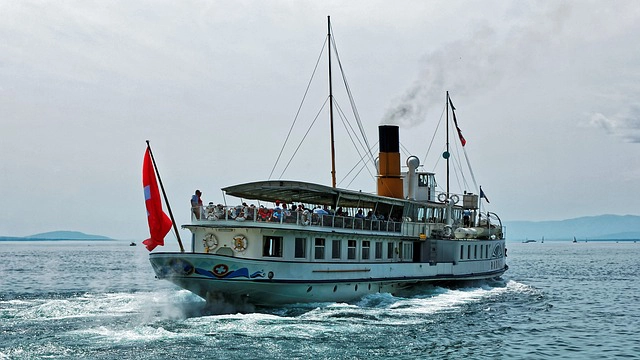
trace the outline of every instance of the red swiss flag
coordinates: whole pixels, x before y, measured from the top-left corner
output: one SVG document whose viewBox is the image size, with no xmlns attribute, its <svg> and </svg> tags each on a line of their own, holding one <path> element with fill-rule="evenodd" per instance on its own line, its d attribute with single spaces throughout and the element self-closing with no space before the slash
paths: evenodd
<svg viewBox="0 0 640 360">
<path fill-rule="evenodd" d="M 162 204 L 157 183 L 156 176 L 152 162 L 149 148 L 147 148 L 144 158 L 143 167 L 143 183 L 148 222 L 150 233 L 150 238 L 143 241 L 149 251 L 152 251 L 157 245 L 164 246 L 164 238 L 170 230 L 172 226 L 172 222 L 168 216 L 162 211 Z"/>
</svg>

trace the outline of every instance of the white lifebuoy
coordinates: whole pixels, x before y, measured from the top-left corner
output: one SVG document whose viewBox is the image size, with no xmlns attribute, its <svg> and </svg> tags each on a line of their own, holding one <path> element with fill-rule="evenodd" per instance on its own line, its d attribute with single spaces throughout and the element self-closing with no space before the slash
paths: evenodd
<svg viewBox="0 0 640 360">
<path fill-rule="evenodd" d="M 247 219 L 243 216 L 238 216 L 234 219 L 237 221 L 241 222 L 246 220 Z"/>
<path fill-rule="evenodd" d="M 441 202 L 445 202 L 447 199 L 447 194 L 443 193 L 440 193 L 437 198 Z"/>
<path fill-rule="evenodd" d="M 235 251 L 242 252 L 246 250 L 248 246 L 248 242 L 247 238 L 243 235 L 238 235 L 233 238 L 233 248 Z"/>
<path fill-rule="evenodd" d="M 454 194 L 455 195 L 451 195 L 450 198 L 453 202 L 453 204 L 457 204 L 459 202 L 459 198 L 458 196 Z"/>
<path fill-rule="evenodd" d="M 203 239 L 204 249 L 205 253 L 209 253 L 211 250 L 215 249 L 218 245 L 218 241 L 216 237 L 213 233 L 208 233 Z"/>
<path fill-rule="evenodd" d="M 444 228 L 444 236 L 447 237 L 451 237 L 453 234 L 453 230 L 451 226 L 447 225 Z"/>
</svg>

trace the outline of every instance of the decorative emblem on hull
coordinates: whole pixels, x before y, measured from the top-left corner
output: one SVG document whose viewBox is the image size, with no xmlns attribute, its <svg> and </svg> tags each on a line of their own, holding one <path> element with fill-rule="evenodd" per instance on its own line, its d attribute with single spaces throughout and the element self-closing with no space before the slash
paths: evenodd
<svg viewBox="0 0 640 360">
<path fill-rule="evenodd" d="M 229 273 L 229 269 L 227 265 L 225 264 L 219 264 L 215 266 L 214 265 L 212 273 L 217 277 L 223 277 Z"/>
<path fill-rule="evenodd" d="M 207 270 L 200 268 L 195 267 L 195 273 L 212 278 L 222 279 L 245 278 L 249 279 L 260 278 L 264 278 L 265 274 L 263 270 L 257 271 L 251 274 L 249 272 L 248 268 L 240 268 L 236 270 L 230 270 L 229 266 L 225 264 L 216 264 L 212 270 Z"/>
</svg>

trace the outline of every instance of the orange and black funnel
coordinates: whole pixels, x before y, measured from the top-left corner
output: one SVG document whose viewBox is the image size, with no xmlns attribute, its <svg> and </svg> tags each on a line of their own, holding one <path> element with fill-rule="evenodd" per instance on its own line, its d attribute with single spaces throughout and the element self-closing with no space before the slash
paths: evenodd
<svg viewBox="0 0 640 360">
<path fill-rule="evenodd" d="M 395 125 L 381 125 L 379 128 L 379 144 L 380 150 L 379 155 L 377 191 L 378 195 L 402 199 L 404 198 L 403 189 L 403 182 L 401 174 L 399 146 L 399 128 Z"/>
</svg>

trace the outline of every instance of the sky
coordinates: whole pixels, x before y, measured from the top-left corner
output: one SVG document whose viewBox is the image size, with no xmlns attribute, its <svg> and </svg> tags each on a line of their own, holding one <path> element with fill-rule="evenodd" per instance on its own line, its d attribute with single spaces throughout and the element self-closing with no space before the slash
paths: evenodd
<svg viewBox="0 0 640 360">
<path fill-rule="evenodd" d="M 439 183 L 444 185 L 442 126 L 446 90 L 451 94 L 474 176 L 492 203 L 485 206 L 504 220 L 558 220 L 603 214 L 640 214 L 640 9 L 635 1 L 200 1 L 0 1 L 0 236 L 23 236 L 55 230 L 71 230 L 129 240 L 144 240 L 148 233 L 141 178 L 143 156 L 149 139 L 177 224 L 189 223 L 189 200 L 195 189 L 202 189 L 204 202 L 235 204 L 238 200 L 223 196 L 221 188 L 245 182 L 279 178 L 331 184 L 327 92 L 326 60 L 322 57 L 300 114 L 295 118 L 325 41 L 329 14 L 340 60 L 370 146 L 376 144 L 378 124 L 399 124 L 402 148 L 424 161 L 423 170 L 435 171 Z M 360 159 L 341 120 L 336 120 L 336 169 L 339 186 L 369 192 L 375 191 L 375 180 L 368 170 L 346 176 Z M 354 120 L 335 61 L 333 85 L 338 107 Z M 285 166 L 316 117 L 316 121 L 290 164 Z M 430 145 L 437 127 L 441 133 Z M 288 137 L 279 162 L 275 162 Z"/>
</svg>

